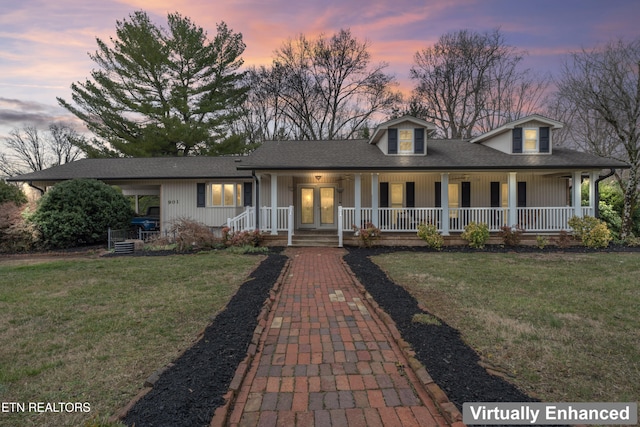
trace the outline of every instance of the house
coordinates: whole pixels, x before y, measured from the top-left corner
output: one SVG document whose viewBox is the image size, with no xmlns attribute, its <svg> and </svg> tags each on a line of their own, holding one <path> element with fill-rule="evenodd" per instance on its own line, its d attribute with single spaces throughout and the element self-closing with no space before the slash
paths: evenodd
<svg viewBox="0 0 640 427">
<path fill-rule="evenodd" d="M 446 236 L 462 232 L 470 221 L 486 223 L 494 233 L 505 225 L 521 225 L 528 233 L 555 233 L 569 229 L 568 220 L 574 216 L 596 215 L 597 181 L 605 170 L 629 167 L 624 163 L 553 145 L 553 131 L 562 127 L 561 123 L 539 115 L 532 115 L 507 124 L 470 140 L 441 140 L 428 138 L 435 125 L 417 118 L 406 116 L 385 122 L 376 128 L 369 139 L 320 141 L 268 141 L 248 156 L 81 160 L 73 163 L 13 178 L 43 188 L 61 180 L 82 177 L 99 179 L 122 188 L 126 195 L 158 194 L 161 200 L 161 221 L 164 228 L 174 218 L 188 217 L 213 227 L 229 226 L 235 230 L 259 228 L 274 239 L 286 239 L 292 245 L 293 238 L 313 231 L 335 236 L 338 246 L 353 235 L 353 229 L 372 222 L 387 234 L 414 235 L 420 223 L 433 223 Z M 581 192 L 572 190 L 588 179 L 590 189 L 589 206 L 581 206 Z"/>
</svg>

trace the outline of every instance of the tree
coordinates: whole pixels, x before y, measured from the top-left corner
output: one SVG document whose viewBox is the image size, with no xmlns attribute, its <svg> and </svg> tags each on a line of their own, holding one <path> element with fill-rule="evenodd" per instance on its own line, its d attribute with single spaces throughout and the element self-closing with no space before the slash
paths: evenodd
<svg viewBox="0 0 640 427">
<path fill-rule="evenodd" d="M 37 171 L 76 160 L 83 154 L 77 146 L 83 142 L 84 138 L 71 128 L 65 125 L 52 123 L 46 132 L 39 131 L 35 126 L 27 126 L 21 129 L 12 129 L 8 137 L 2 138 L 9 153 L 3 153 L 0 157 L 0 171 L 9 176 L 14 176 L 24 173 Z"/>
<path fill-rule="evenodd" d="M 312 41 L 303 35 L 286 41 L 275 53 L 271 68 L 264 67 L 252 71 L 256 84 L 252 84 L 249 109 L 255 112 L 256 124 L 252 128 L 267 137 L 314 140 L 346 139 L 356 137 L 369 122 L 379 115 L 388 115 L 400 99 L 400 94 L 392 89 L 396 84 L 394 76 L 384 73 L 387 63 L 372 64 L 368 41 L 362 42 L 353 37 L 349 30 L 342 30 L 329 37 L 322 35 Z"/>
<path fill-rule="evenodd" d="M 31 219 L 42 234 L 45 243 L 50 246 L 63 248 L 86 244 L 92 244 L 106 241 L 108 228 L 126 228 L 134 214 L 129 200 L 117 190 L 103 182 L 87 179 L 75 179 L 57 184 L 51 189 L 45 193 Z"/>
<path fill-rule="evenodd" d="M 169 156 L 218 153 L 237 149 L 238 137 L 230 134 L 229 126 L 235 120 L 246 91 L 240 84 L 243 75 L 237 71 L 243 63 L 240 56 L 245 48 L 241 34 L 231 31 L 224 22 L 217 25 L 217 32 L 213 40 L 208 40 L 207 33 L 189 19 L 177 13 L 167 15 L 167 29 L 154 25 L 145 12 L 138 11 L 116 25 L 117 38 L 111 38 L 111 46 L 97 38 L 98 50 L 89 57 L 99 66 L 84 83 L 77 82 L 71 85 L 73 105 L 61 98 L 57 98 L 60 104 L 84 122 L 98 137 L 85 149 L 93 155 L 132 156 Z"/>
<path fill-rule="evenodd" d="M 638 207 L 638 193 L 640 161 L 640 38 L 627 43 L 622 40 L 611 42 L 599 48 L 572 53 L 564 64 L 561 75 L 557 83 L 557 101 L 567 113 L 564 119 L 570 124 L 569 139 L 578 146 L 601 156 L 627 162 L 630 166 L 627 176 L 616 175 L 624 191 L 621 238 L 624 239 L 632 235 L 635 211 Z"/>
<path fill-rule="evenodd" d="M 464 30 L 444 34 L 434 45 L 417 52 L 410 73 L 415 85 L 412 96 L 413 109 L 425 112 L 425 119 L 435 122 L 442 137 L 455 139 L 469 138 L 530 114 L 541 105 L 543 95 L 549 79 L 534 77 L 528 69 L 523 70 L 519 68 L 524 56 L 506 43 L 502 34 L 497 29 L 491 32 L 479 33 Z"/>
<path fill-rule="evenodd" d="M 24 205 L 28 201 L 26 196 L 22 190 L 18 186 L 11 184 L 6 183 L 5 181 L 0 179 L 0 205 L 10 201 L 18 206 Z"/>
</svg>

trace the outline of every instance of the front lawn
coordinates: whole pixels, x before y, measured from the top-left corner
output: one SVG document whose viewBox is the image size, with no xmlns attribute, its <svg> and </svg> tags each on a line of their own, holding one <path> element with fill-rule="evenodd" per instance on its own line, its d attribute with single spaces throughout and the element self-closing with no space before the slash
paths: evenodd
<svg viewBox="0 0 640 427">
<path fill-rule="evenodd" d="M 640 398 L 640 253 L 546 254 L 436 253 L 396 252 L 371 258 L 397 283 L 405 287 L 430 312 L 461 332 L 463 339 L 481 355 L 487 364 L 531 396 L 550 402 L 615 401 L 623 402 L 636 401 Z"/>
<path fill-rule="evenodd" d="M 226 304 L 251 271 L 264 257 L 211 252 L 203 254 L 154 257 L 121 257 L 67 261 L 63 260 L 29 265 L 0 265 L 0 403 L 25 403 L 28 412 L 28 402 L 80 402 L 89 404 L 90 412 L 60 413 L 49 412 L 45 413 L 0 412 L 0 426 L 79 426 L 93 417 L 107 417 L 126 404 L 141 388 L 144 381 L 151 373 L 169 363 L 194 343 L 198 335 Z"/>
</svg>

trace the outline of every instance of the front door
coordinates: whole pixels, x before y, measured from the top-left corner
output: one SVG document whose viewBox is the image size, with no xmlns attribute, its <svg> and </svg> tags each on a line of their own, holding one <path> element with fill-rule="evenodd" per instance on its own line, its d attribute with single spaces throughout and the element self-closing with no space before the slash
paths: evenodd
<svg viewBox="0 0 640 427">
<path fill-rule="evenodd" d="M 336 218 L 335 187 L 326 185 L 304 185 L 299 187 L 299 213 L 299 227 L 306 229 L 336 229 Z"/>
</svg>

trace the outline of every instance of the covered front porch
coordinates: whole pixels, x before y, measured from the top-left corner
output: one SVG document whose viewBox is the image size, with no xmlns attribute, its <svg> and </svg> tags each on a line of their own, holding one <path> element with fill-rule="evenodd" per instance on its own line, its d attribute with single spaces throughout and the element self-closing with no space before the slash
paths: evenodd
<svg viewBox="0 0 640 427">
<path fill-rule="evenodd" d="M 492 232 L 498 232 L 504 225 L 519 225 L 528 233 L 546 233 L 551 234 L 570 229 L 567 222 L 574 216 L 595 215 L 596 185 L 590 185 L 588 206 L 581 206 L 581 191 L 573 191 L 574 183 L 582 183 L 583 179 L 595 184 L 599 176 L 599 172 L 563 171 L 548 172 L 544 174 L 512 172 L 426 173 L 329 173 L 320 171 L 311 173 L 273 174 L 261 176 L 259 188 L 262 192 L 258 199 L 262 201 L 260 209 L 249 207 L 243 214 L 228 220 L 227 225 L 234 230 L 260 229 L 263 233 L 273 236 L 286 234 L 289 246 L 296 233 L 313 231 L 335 234 L 338 238 L 338 245 L 343 246 L 344 238 L 352 236 L 355 228 L 361 228 L 370 223 L 387 233 L 416 233 L 419 224 L 435 224 L 443 237 L 462 232 L 469 222 L 486 223 Z"/>
</svg>

